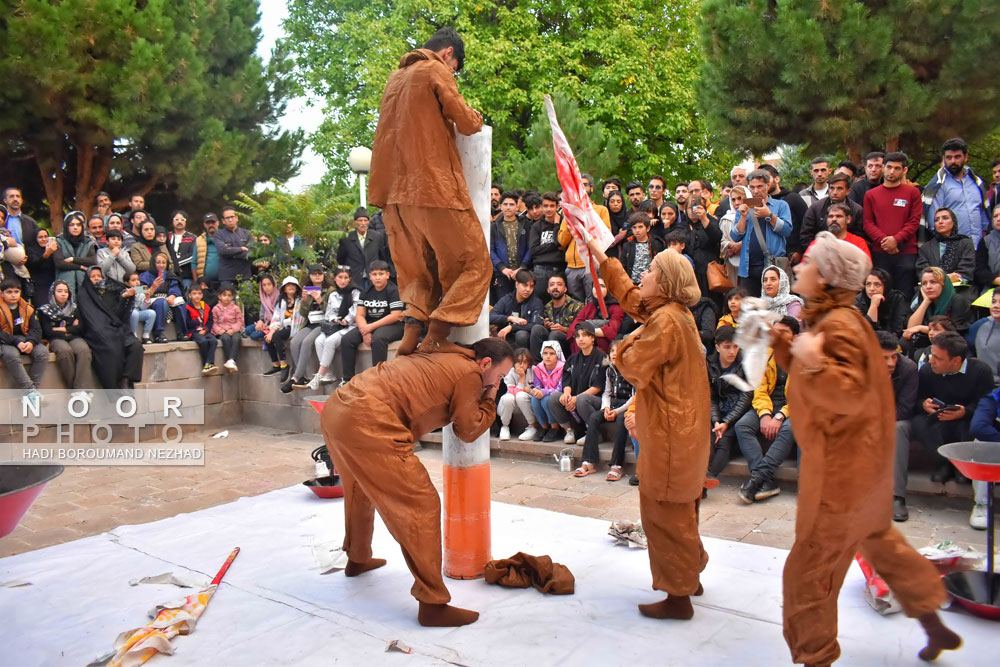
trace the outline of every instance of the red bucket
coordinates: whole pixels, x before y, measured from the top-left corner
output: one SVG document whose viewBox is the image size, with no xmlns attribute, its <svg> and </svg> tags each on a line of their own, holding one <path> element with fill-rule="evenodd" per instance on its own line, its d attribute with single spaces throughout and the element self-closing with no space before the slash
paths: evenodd
<svg viewBox="0 0 1000 667">
<path fill-rule="evenodd" d="M 335 474 L 325 477 L 308 480 L 302 484 L 309 488 L 317 497 L 326 499 L 343 497 L 344 490 L 339 476 Z"/>
<path fill-rule="evenodd" d="M 11 533 L 32 504 L 42 491 L 46 484 L 64 471 L 64 467 L 60 465 L 0 465 L 0 538 Z"/>
</svg>

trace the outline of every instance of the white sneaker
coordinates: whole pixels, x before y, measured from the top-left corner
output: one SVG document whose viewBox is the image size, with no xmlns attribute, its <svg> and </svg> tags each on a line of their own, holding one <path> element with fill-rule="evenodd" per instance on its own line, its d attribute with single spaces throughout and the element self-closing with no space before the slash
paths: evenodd
<svg viewBox="0 0 1000 667">
<path fill-rule="evenodd" d="M 977 530 L 986 530 L 987 526 L 987 516 L 986 505 L 982 503 L 976 503 L 973 508 L 971 513 L 969 522 L 971 527 Z"/>
<path fill-rule="evenodd" d="M 509 440 L 511 436 L 510 430 L 508 426 L 502 426 L 500 430 L 499 437 L 500 440 Z"/>
<path fill-rule="evenodd" d="M 537 432 L 537 428 L 533 425 L 529 425 L 520 435 L 518 439 L 521 441 L 529 441 L 535 439 Z"/>
<path fill-rule="evenodd" d="M 225 362 L 224 367 L 231 373 L 238 372 L 238 367 L 236 363 L 233 359 L 230 359 Z"/>
<path fill-rule="evenodd" d="M 80 390 L 82 391 L 76 391 L 71 394 L 71 398 L 79 398 L 84 400 L 89 403 L 93 400 L 94 394 L 91 392 Z"/>
<path fill-rule="evenodd" d="M 575 444 L 577 440 L 573 428 L 567 428 L 566 433 L 564 437 L 564 444 Z"/>
<path fill-rule="evenodd" d="M 576 440 L 576 445 L 582 445 L 584 444 L 586 440 L 586 436 L 585 435 L 580 437 Z"/>
<path fill-rule="evenodd" d="M 337 378 L 330 371 L 320 376 L 320 383 L 324 385 L 333 383 L 337 382 Z"/>
<path fill-rule="evenodd" d="M 314 391 L 318 390 L 320 386 L 321 376 L 317 373 L 306 385 L 307 388 Z"/>
</svg>

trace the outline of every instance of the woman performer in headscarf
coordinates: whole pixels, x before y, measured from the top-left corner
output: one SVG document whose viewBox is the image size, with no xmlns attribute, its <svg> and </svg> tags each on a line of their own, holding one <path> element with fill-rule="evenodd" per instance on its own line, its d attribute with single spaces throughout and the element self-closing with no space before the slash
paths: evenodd
<svg viewBox="0 0 1000 667">
<path fill-rule="evenodd" d="M 796 289 L 807 300 L 802 315 L 810 330 L 792 342 L 791 336 L 774 335 L 773 348 L 778 363 L 789 372 L 788 399 L 794 436 L 801 448 L 796 539 L 784 566 L 784 633 L 795 663 L 830 665 L 841 655 L 837 639 L 837 597 L 854 554 L 859 551 L 888 584 L 908 616 L 919 619 L 929 639 L 919 656 L 932 661 L 943 651 L 958 648 L 962 639 L 943 625 L 936 612 L 947 596 L 934 566 L 914 550 L 892 525 L 891 508 L 895 407 L 892 388 L 874 332 L 861 313 L 852 305 L 872 267 L 864 251 L 825 232 L 820 232 L 796 269 Z"/>
<path fill-rule="evenodd" d="M 637 466 L 642 524 L 646 534 L 654 589 L 666 592 L 669 596 L 660 602 L 638 605 L 644 616 L 663 619 L 689 619 L 694 615 L 690 596 L 702 594 L 699 576 L 708 562 L 698 531 L 698 511 L 710 449 L 710 396 L 705 356 L 699 333 L 689 307 L 697 303 L 701 296 L 690 262 L 677 252 L 664 251 L 656 255 L 637 288 L 616 258 L 609 259 L 592 239 L 587 243 L 611 294 L 615 296 L 627 314 L 643 325 L 622 341 L 617 350 L 617 366 L 625 378 L 635 387 L 635 415 L 637 438 L 642 447 Z"/>
</svg>

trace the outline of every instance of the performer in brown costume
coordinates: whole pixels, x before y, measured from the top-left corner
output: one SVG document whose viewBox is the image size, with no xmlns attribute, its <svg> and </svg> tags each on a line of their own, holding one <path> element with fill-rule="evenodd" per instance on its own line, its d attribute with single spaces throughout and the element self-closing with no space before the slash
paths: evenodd
<svg viewBox="0 0 1000 667">
<path fill-rule="evenodd" d="M 457 626 L 475 622 L 479 613 L 447 605 L 451 598 L 442 578 L 442 546 L 440 500 L 424 466 L 413 452 L 414 442 L 424 434 L 453 422 L 457 437 L 470 443 L 487 430 L 495 419 L 495 394 L 500 381 L 513 366 L 513 349 L 504 341 L 489 337 L 455 353 L 417 354 L 386 361 L 358 375 L 330 396 L 322 410 L 321 423 L 327 447 L 338 469 L 344 487 L 346 535 L 343 548 L 348 554 L 347 576 L 355 576 L 384 565 L 386 560 L 372 558 L 371 543 L 376 509 L 401 548 L 406 562 L 416 580 L 410 592 L 419 602 L 418 622 L 426 626 Z"/>
<path fill-rule="evenodd" d="M 493 274 L 483 231 L 470 199 L 454 137 L 454 129 L 468 136 L 481 130 L 483 122 L 480 114 L 468 106 L 459 92 L 453 74 L 464 65 L 464 42 L 452 28 L 442 28 L 420 49 L 406 54 L 389 78 L 383 94 L 373 147 L 369 201 L 383 209 L 383 218 L 405 308 L 404 335 L 396 355 L 413 353 L 424 325 L 429 322 L 427 335 L 420 345 L 420 352 L 457 351 L 446 339 L 452 327 L 473 325 L 480 315 Z"/>
<path fill-rule="evenodd" d="M 791 336 L 773 336 L 776 361 L 789 372 L 788 401 L 795 438 L 801 447 L 795 541 L 784 567 L 784 634 L 795 663 L 830 666 L 841 654 L 837 640 L 837 597 L 854 554 L 859 551 L 891 587 L 907 615 L 918 619 L 928 635 L 928 644 L 918 655 L 925 660 L 934 660 L 942 650 L 959 648 L 962 639 L 943 625 L 936 612 L 947 595 L 934 566 L 911 547 L 891 523 L 891 506 L 895 407 L 893 392 L 872 327 L 853 305 L 872 264 L 861 250 L 822 231 L 796 269 L 796 291 L 808 301 L 802 315 L 810 330 L 792 342 Z"/>
<path fill-rule="evenodd" d="M 700 293 L 691 264 L 681 254 L 667 250 L 658 254 L 637 288 L 616 258 L 609 259 L 592 240 L 588 243 L 592 254 L 600 263 L 600 270 L 609 290 L 632 318 L 644 324 L 619 345 L 616 362 L 623 376 L 636 388 L 636 432 L 642 449 L 637 464 L 641 520 L 646 534 L 654 589 L 669 593 L 666 599 L 657 603 L 639 605 L 640 613 L 653 618 L 691 619 L 694 610 L 689 596 L 702 594 L 699 576 L 709 560 L 698 533 L 698 510 L 710 448 L 710 396 L 704 350 L 689 306 L 699 302 Z"/>
</svg>

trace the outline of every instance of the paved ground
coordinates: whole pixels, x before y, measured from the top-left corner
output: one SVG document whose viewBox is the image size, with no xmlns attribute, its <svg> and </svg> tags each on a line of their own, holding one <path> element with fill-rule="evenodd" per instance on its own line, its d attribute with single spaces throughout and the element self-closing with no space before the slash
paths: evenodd
<svg viewBox="0 0 1000 667">
<path fill-rule="evenodd" d="M 321 437 L 248 426 L 231 427 L 227 439 L 206 439 L 206 466 L 200 467 L 67 467 L 66 472 L 47 487 L 15 531 L 0 541 L 0 558 L 104 532 L 119 525 L 143 523 L 201 509 L 295 484 L 312 476 L 311 450 L 322 443 Z M 558 471 L 556 465 L 506 458 L 492 459 L 492 498 L 498 501 L 611 520 L 621 518 L 638 519 L 638 491 L 624 480 L 612 484 L 604 480 L 604 472 L 578 480 Z M 795 500 L 794 485 L 785 485 L 781 495 L 747 507 L 737 499 L 735 478 L 724 481 L 701 506 L 701 533 L 708 536 L 783 548 L 790 548 L 794 533 Z M 912 496 L 910 502 L 911 520 L 897 525 L 916 547 L 950 538 L 985 551 L 985 533 L 968 527 L 969 501 L 934 496 Z M 426 449 L 419 454 L 438 488 L 441 484 L 441 457 L 438 449 Z"/>
</svg>

